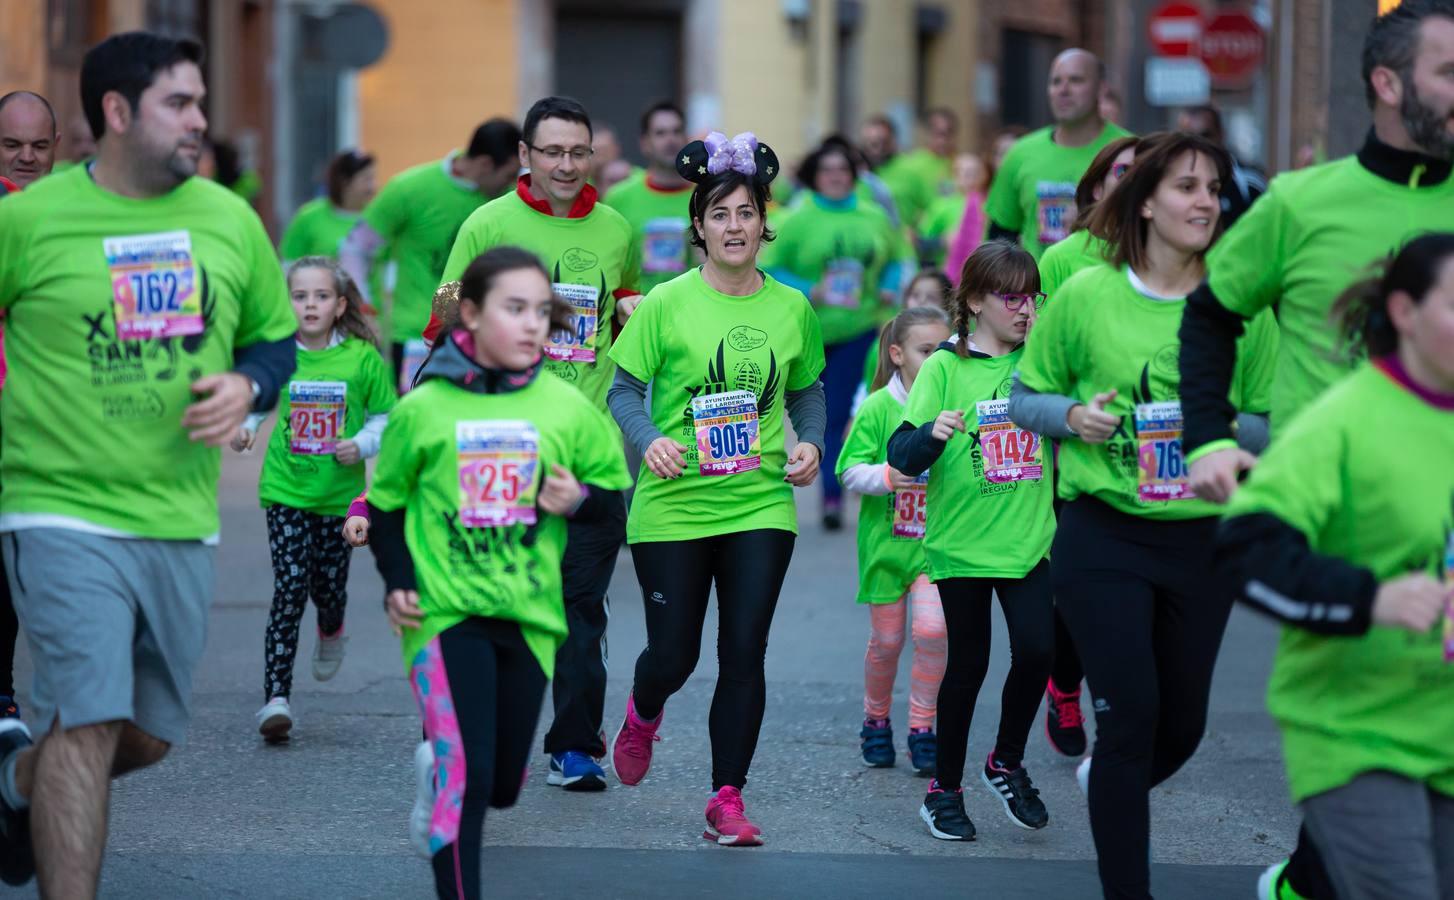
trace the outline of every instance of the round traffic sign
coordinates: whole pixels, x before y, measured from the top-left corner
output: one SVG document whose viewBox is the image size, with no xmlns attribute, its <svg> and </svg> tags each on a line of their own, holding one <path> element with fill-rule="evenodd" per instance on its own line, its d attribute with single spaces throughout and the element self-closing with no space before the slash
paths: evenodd
<svg viewBox="0 0 1454 900">
<path fill-rule="evenodd" d="M 1200 43 L 1200 56 L 1211 75 L 1213 87 L 1220 89 L 1238 89 L 1247 87 L 1260 66 L 1264 50 L 1265 38 L 1261 27 L 1248 14 L 1241 12 L 1223 12 L 1213 17 L 1203 30 Z"/>
<path fill-rule="evenodd" d="M 1194 4 L 1174 0 L 1159 7 L 1148 20 L 1149 37 L 1157 57 L 1193 57 L 1197 55 L 1197 50 L 1203 31 L 1203 20 L 1200 8 Z"/>
</svg>

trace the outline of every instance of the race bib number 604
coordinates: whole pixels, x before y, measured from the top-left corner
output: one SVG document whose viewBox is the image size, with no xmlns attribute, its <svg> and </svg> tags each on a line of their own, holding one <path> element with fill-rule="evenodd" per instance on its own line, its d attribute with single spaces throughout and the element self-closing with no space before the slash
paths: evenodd
<svg viewBox="0 0 1454 900">
<path fill-rule="evenodd" d="M 140 340 L 199 334 L 205 330 L 189 231 L 175 231 L 162 233 L 103 238 L 103 247 L 110 276 L 118 340 Z"/>
<path fill-rule="evenodd" d="M 539 464 L 539 434 L 531 422 L 520 420 L 491 420 L 487 421 L 461 421 L 456 424 L 460 522 L 467 527 L 494 527 L 518 524 L 533 525 L 537 520 L 535 505 Z"/>
<path fill-rule="evenodd" d="M 591 363 L 596 361 L 594 338 L 597 331 L 600 299 L 598 288 L 587 285 L 555 283 L 553 287 L 555 294 L 570 305 L 570 326 L 567 330 L 551 332 L 544 347 L 545 355 L 552 360 Z"/>
</svg>

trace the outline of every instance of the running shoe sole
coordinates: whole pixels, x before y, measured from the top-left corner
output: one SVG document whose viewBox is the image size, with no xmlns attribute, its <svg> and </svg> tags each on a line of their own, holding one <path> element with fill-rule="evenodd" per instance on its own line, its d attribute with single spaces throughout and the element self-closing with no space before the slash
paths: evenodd
<svg viewBox="0 0 1454 900">
<path fill-rule="evenodd" d="M 416 853 L 426 859 L 432 858 L 429 848 L 429 833 L 432 822 L 434 798 L 433 783 L 435 759 L 432 746 L 426 740 L 416 746 L 413 760 L 416 778 L 416 796 L 410 818 L 410 842 Z"/>
<path fill-rule="evenodd" d="M 952 834 L 938 830 L 934 824 L 933 817 L 926 805 L 922 805 L 919 813 L 920 817 L 927 826 L 932 836 L 937 839 L 948 841 L 963 841 L 968 840 L 972 841 L 976 838 L 972 835 L 967 838 L 962 836 Z"/>
<path fill-rule="evenodd" d="M 259 732 L 267 743 L 281 743 L 290 741 L 290 731 L 293 725 L 291 717 L 285 714 L 273 714 L 266 719 L 259 725 Z"/>
<path fill-rule="evenodd" d="M 1049 825 L 1048 817 L 1045 825 L 1037 827 L 1030 825 L 1020 820 L 1011 810 L 1006 796 L 996 787 L 985 773 L 981 770 L 981 780 L 1001 804 L 1007 817 L 1016 825 L 1027 830 L 1038 830 Z"/>
<path fill-rule="evenodd" d="M 862 760 L 862 763 L 865 768 L 894 768 L 896 764 L 896 761 L 881 762 L 871 762 L 867 760 Z"/>
<path fill-rule="evenodd" d="M 738 847 L 759 846 L 765 843 L 761 834 L 751 835 L 726 835 L 722 834 L 710 826 L 703 832 L 703 839 L 714 842 L 722 846 L 734 846 Z"/>
<path fill-rule="evenodd" d="M 592 774 L 571 777 L 567 778 L 563 773 L 551 770 L 547 777 L 547 784 L 561 787 L 568 791 L 583 792 L 593 792 L 605 790 L 608 786 L 604 777 Z"/>
</svg>

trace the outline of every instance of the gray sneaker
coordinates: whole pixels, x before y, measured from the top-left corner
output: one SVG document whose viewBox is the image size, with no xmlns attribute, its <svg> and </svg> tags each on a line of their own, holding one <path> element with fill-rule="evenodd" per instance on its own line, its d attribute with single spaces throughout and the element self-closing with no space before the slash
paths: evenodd
<svg viewBox="0 0 1454 900">
<path fill-rule="evenodd" d="M 312 658 L 312 674 L 317 681 L 327 681 L 336 675 L 340 668 L 345 655 L 345 646 L 348 640 L 341 627 L 338 632 L 331 636 L 319 635 Z"/>
</svg>

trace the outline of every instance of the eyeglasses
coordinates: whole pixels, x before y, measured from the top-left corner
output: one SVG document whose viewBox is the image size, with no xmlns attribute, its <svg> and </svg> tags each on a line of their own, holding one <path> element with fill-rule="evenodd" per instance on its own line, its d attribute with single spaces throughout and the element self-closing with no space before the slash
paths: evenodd
<svg viewBox="0 0 1454 900">
<path fill-rule="evenodd" d="M 1041 291 L 1032 293 L 996 293 L 995 296 L 999 297 L 1008 311 L 1019 311 L 1028 301 L 1033 303 L 1034 309 L 1038 310 L 1043 308 L 1047 295 Z"/>
<path fill-rule="evenodd" d="M 592 148 L 579 146 L 568 149 L 553 145 L 543 148 L 532 145 L 528 145 L 530 149 L 541 154 L 547 161 L 558 162 L 567 155 L 576 163 L 583 163 L 590 159 L 594 152 Z"/>
<path fill-rule="evenodd" d="M 1116 163 L 1111 167 L 1110 174 L 1117 179 L 1121 178 L 1128 170 L 1131 164 L 1127 163 Z"/>
</svg>

